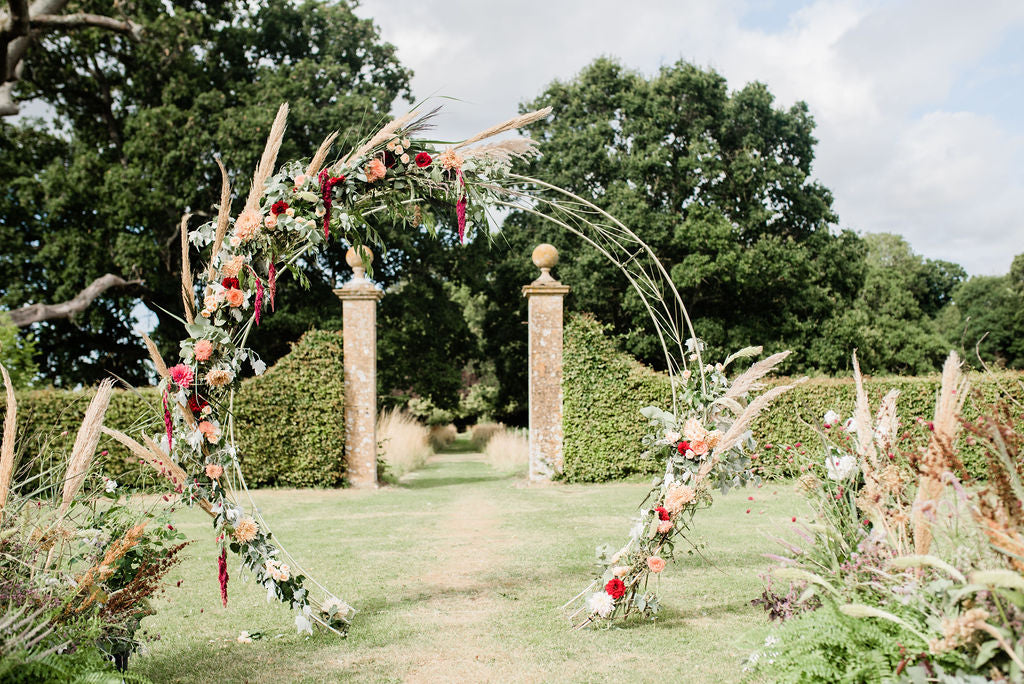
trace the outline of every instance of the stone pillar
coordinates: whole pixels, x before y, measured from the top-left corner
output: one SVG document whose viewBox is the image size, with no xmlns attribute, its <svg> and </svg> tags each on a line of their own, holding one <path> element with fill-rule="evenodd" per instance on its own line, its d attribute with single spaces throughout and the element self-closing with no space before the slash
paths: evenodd
<svg viewBox="0 0 1024 684">
<path fill-rule="evenodd" d="M 383 294 L 366 276 L 363 262 L 357 250 L 349 248 L 345 259 L 354 272 L 354 278 L 343 287 L 333 291 L 343 303 L 343 335 L 346 439 L 345 446 L 346 472 L 351 486 L 359 488 L 372 488 L 377 486 L 376 395 L 376 307 Z M 369 263 L 373 256 L 366 247 L 361 247 Z"/>
<path fill-rule="evenodd" d="M 548 480 L 563 470 L 562 388 L 563 300 L 570 288 L 561 284 L 551 276 L 550 271 L 558 262 L 558 253 L 554 246 L 542 243 L 534 249 L 532 256 L 533 263 L 541 270 L 541 275 L 529 285 L 523 287 L 523 293 L 528 298 L 529 346 L 529 476 L 531 481 Z"/>
</svg>

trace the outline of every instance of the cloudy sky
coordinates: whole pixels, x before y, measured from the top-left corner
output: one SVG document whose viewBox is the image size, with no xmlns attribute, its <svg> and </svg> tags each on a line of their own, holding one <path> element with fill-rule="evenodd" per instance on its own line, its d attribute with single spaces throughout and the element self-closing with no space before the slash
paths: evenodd
<svg viewBox="0 0 1024 684">
<path fill-rule="evenodd" d="M 818 122 L 816 176 L 833 191 L 841 225 L 862 232 L 891 231 L 905 235 L 919 254 L 959 262 L 972 274 L 1005 274 L 1014 255 L 1024 251 L 1024 37 L 1024 1 L 892 0 L 692 0 L 625 2 L 618 0 L 522 0 L 512 3 L 466 0 L 365 0 L 358 12 L 377 21 L 386 40 L 396 45 L 401 62 L 415 70 L 414 96 L 437 94 L 456 97 L 464 102 L 449 104 L 438 134 L 452 138 L 466 135 L 515 114 L 519 103 L 537 96 L 550 81 L 568 79 L 596 57 L 607 54 L 646 74 L 681 59 L 717 69 L 735 89 L 752 80 L 765 82 L 783 107 L 804 99 Z"/>
</svg>

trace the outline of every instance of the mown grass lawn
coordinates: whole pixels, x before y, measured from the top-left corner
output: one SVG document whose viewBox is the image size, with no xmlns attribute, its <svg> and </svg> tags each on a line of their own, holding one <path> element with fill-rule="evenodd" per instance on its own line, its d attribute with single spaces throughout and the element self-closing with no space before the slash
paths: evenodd
<svg viewBox="0 0 1024 684">
<path fill-rule="evenodd" d="M 499 475 L 472 453 L 440 456 L 399 485 L 378 491 L 266 490 L 254 496 L 278 536 L 315 577 L 359 609 L 347 640 L 325 633 L 307 637 L 295 633 L 292 614 L 277 604 L 267 604 L 264 591 L 243 582 L 232 565 L 228 609 L 221 607 L 210 524 L 203 514 L 192 510 L 179 515 L 178 526 L 197 542 L 189 546 L 189 557 L 171 576 L 182 585 L 168 590 L 142 627 L 160 636 L 130 666 L 157 681 L 322 682 L 483 681 L 544 682 L 647 681 L 728 682 L 742 679 L 742 659 L 761 644 L 769 628 L 762 611 L 749 603 L 762 591 L 759 576 L 770 564 L 762 554 L 776 550 L 770 536 L 787 535 L 791 517 L 806 515 L 806 502 L 786 483 L 732 492 L 697 516 L 707 561 L 692 556 L 669 566 L 660 581 L 664 609 L 656 623 L 637 623 L 610 630 L 571 631 L 559 607 L 591 581 L 595 545 L 621 542 L 629 527 L 629 517 L 647 490 L 646 483 L 526 487 L 521 480 Z M 263 638 L 246 645 L 235 640 L 242 630 L 262 633 Z"/>
</svg>

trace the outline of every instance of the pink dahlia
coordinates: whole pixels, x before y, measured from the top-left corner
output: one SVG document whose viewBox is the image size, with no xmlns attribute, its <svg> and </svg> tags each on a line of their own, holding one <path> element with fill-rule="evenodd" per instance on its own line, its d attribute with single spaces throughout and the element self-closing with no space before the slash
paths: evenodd
<svg viewBox="0 0 1024 684">
<path fill-rule="evenodd" d="M 186 388 L 191 385 L 194 379 L 193 371 L 190 366 L 183 364 L 179 364 L 168 369 L 172 381 L 181 388 Z"/>
</svg>

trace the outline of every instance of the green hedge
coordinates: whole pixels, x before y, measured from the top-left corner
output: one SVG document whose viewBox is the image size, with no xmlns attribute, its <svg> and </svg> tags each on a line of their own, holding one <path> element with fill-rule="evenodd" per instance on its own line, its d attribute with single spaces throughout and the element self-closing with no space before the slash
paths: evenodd
<svg viewBox="0 0 1024 684">
<path fill-rule="evenodd" d="M 588 315 L 572 317 L 566 324 L 564 343 L 563 389 L 564 397 L 564 468 L 566 480 L 578 482 L 604 481 L 633 475 L 659 473 L 664 465 L 643 457 L 642 439 L 647 424 L 638 411 L 648 405 L 671 407 L 671 392 L 667 376 L 643 366 L 619 348 L 607 329 Z M 845 419 L 851 415 L 854 402 L 853 379 L 813 379 L 783 395 L 753 424 L 754 437 L 762 447 L 758 459 L 766 475 L 782 477 L 797 475 L 803 465 L 821 460 L 821 442 L 814 428 L 828 410 L 835 410 Z M 873 408 L 890 389 L 900 389 L 898 412 L 904 428 L 923 437 L 924 429 L 915 429 L 916 417 L 931 418 L 940 382 L 939 375 L 924 377 L 887 377 L 866 379 L 866 386 Z M 975 376 L 972 383 L 988 402 L 998 396 L 998 385 L 1011 390 L 1017 398 L 1024 399 L 1024 373 L 1003 373 L 993 376 Z M 973 475 L 982 473 L 981 450 L 962 439 L 961 455 Z M 973 391 L 963 411 L 967 419 L 978 415 Z"/>
<path fill-rule="evenodd" d="M 286 356 L 260 377 L 247 380 L 236 402 L 236 433 L 243 470 L 250 486 L 309 487 L 333 487 L 345 484 L 344 457 L 345 432 L 344 405 L 343 343 L 340 332 L 312 331 L 305 334 Z"/>
<path fill-rule="evenodd" d="M 648 422 L 638 412 L 647 405 L 671 406 L 671 390 L 667 377 L 648 368 L 619 350 L 606 328 L 589 315 L 577 315 L 569 319 L 564 331 L 563 354 L 563 426 L 564 436 L 563 459 L 565 480 L 573 482 L 592 482 L 616 479 L 639 473 L 657 473 L 665 466 L 642 456 L 643 450 L 640 442 Z"/>
<path fill-rule="evenodd" d="M 344 484 L 344 398 L 342 340 L 340 332 L 310 331 L 293 345 L 291 352 L 261 376 L 244 380 L 235 398 L 236 436 L 243 471 L 250 486 L 306 487 L 334 487 Z M 44 454 L 57 459 L 66 458 L 92 395 L 91 391 L 36 390 L 18 393 L 19 449 L 27 454 Z M 105 417 L 105 424 L 136 436 L 142 429 L 151 434 L 163 432 L 159 393 L 152 387 L 129 391 L 115 391 Z M 155 480 L 150 470 L 141 467 L 125 448 L 108 438 L 102 439 L 99 448 L 105 474 L 128 486 L 143 486 Z M 0 421 L 5 412 L 0 404 Z"/>
</svg>

